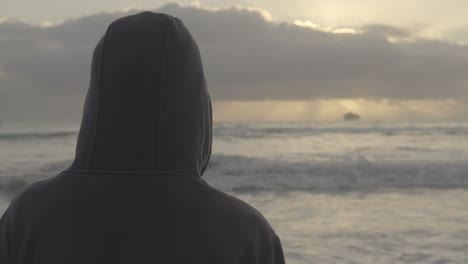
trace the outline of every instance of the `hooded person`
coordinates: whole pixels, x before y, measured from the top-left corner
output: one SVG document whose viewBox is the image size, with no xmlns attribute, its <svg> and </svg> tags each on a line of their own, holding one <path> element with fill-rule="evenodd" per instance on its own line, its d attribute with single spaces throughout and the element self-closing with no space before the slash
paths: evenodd
<svg viewBox="0 0 468 264">
<path fill-rule="evenodd" d="M 211 152 L 212 134 L 212 120 L 211 103 L 206 84 L 198 47 L 180 19 L 161 13 L 144 12 L 118 19 L 111 24 L 94 50 L 90 83 L 83 112 L 83 117 L 78 139 L 75 159 L 70 167 L 55 177 L 32 184 L 12 201 L 0 221 L 0 264 L 108 264 L 130 263 L 261 264 L 280 264 L 285 263 L 280 240 L 266 220 L 257 210 L 238 199 L 209 186 L 201 177 L 208 165 Z"/>
</svg>

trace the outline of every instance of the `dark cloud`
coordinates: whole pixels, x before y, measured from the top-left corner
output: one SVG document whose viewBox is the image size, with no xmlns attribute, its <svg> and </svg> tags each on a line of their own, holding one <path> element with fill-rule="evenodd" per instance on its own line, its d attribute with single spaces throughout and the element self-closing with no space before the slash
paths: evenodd
<svg viewBox="0 0 468 264">
<path fill-rule="evenodd" d="M 406 29 L 404 29 L 388 25 L 382 24 L 367 24 L 369 25 L 365 25 L 362 29 L 367 32 L 370 33 L 383 36 L 398 37 L 403 37 L 403 38 L 411 36 L 411 32 Z"/>
<path fill-rule="evenodd" d="M 468 44 L 468 24 L 464 24 L 464 25 L 446 30 L 443 35 L 447 38 L 456 39 L 460 42 L 467 44 Z"/>
<path fill-rule="evenodd" d="M 155 11 L 168 13 L 181 18 L 192 32 L 201 49 L 210 91 L 214 99 L 221 100 L 301 99 L 350 98 L 436 99 L 451 99 L 468 98 L 468 47 L 439 41 L 412 38 L 412 31 L 381 24 L 368 25 L 359 29 L 360 34 L 335 34 L 310 28 L 268 20 L 258 11 L 239 8 L 212 10 L 174 4 L 168 4 Z M 0 104 L 8 105 L 3 101 L 15 101 L 15 105 L 21 105 L 19 98 L 26 96 L 30 97 L 47 98 L 47 93 L 68 100 L 82 100 L 87 87 L 90 61 L 92 50 L 110 22 L 118 17 L 136 12 L 129 11 L 125 13 L 103 13 L 67 21 L 59 25 L 48 27 L 33 26 L 15 21 L 7 21 L 0 24 Z M 390 42 L 388 37 L 407 39 L 412 41 Z"/>
</svg>

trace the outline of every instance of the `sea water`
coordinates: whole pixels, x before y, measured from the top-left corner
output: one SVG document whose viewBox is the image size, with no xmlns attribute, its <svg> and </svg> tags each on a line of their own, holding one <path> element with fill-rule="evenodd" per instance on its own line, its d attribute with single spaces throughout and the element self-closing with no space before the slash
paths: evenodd
<svg viewBox="0 0 468 264">
<path fill-rule="evenodd" d="M 269 221 L 282 240 L 287 263 L 468 263 L 468 122 L 299 122 L 242 122 L 214 124 L 213 154 L 204 178 L 212 185 L 236 196 L 260 210 Z M 7 206 L 9 197 L 26 184 L 52 176 L 69 165 L 73 157 L 78 129 L 76 125 L 13 124 L 3 123 L 0 127 L 0 196 L 2 200 L 0 212 Z"/>
</svg>

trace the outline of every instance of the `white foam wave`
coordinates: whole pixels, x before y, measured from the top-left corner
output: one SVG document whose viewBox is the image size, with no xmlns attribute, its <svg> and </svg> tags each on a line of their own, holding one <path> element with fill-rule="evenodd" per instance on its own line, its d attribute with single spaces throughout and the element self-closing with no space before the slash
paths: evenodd
<svg viewBox="0 0 468 264">
<path fill-rule="evenodd" d="M 327 161 L 294 162 L 218 154 L 213 154 L 208 168 L 203 177 L 207 182 L 224 191 L 295 190 L 318 191 L 375 190 L 393 188 L 468 188 L 468 162 L 458 161 L 454 162 L 414 161 L 371 161 L 363 157 L 353 158 L 337 158 Z M 18 170 L 9 172 L 0 170 L 0 194 L 12 195 L 27 184 L 53 176 L 68 166 L 71 161 L 67 160 L 51 163 L 41 167 Z"/>
<path fill-rule="evenodd" d="M 45 165 L 39 166 L 22 167 L 18 168 L 4 168 L 0 169 L 0 196 L 6 196 L 11 198 L 18 192 L 26 186 L 34 182 L 48 178 L 54 176 L 60 172 L 68 167 L 72 160 L 64 160 L 62 161 L 57 161 L 49 163 Z"/>
<path fill-rule="evenodd" d="M 0 135 L 0 140 L 19 140 L 28 139 L 47 138 L 52 138 L 61 137 L 74 136 L 78 135 L 76 131 L 54 131 L 50 132 L 1 132 Z"/>
<path fill-rule="evenodd" d="M 468 187 L 468 163 L 459 161 L 455 162 L 413 161 L 371 161 L 362 157 L 356 158 L 340 158 L 327 161 L 293 162 L 255 158 L 250 158 L 242 156 L 230 156 L 217 154 L 212 157 L 210 165 L 204 176 L 207 181 L 220 189 L 233 191 L 248 190 L 303 190 L 326 191 L 365 189 L 370 190 L 388 188 L 451 188 Z"/>
<path fill-rule="evenodd" d="M 288 137 L 295 136 L 309 136 L 325 134 L 378 134 L 386 136 L 406 135 L 413 136 L 438 135 L 458 136 L 459 135 L 464 136 L 468 135 L 468 125 L 463 124 L 429 125 L 387 125 L 367 123 L 362 123 L 350 124 L 342 123 L 329 125 L 303 124 L 299 126 L 293 124 L 289 126 L 282 124 L 276 126 L 272 125 L 264 126 L 255 126 L 241 123 L 233 125 L 234 124 L 215 124 L 213 133 L 216 137 L 239 138 L 261 138 L 275 136 L 281 137 L 282 136 Z"/>
</svg>

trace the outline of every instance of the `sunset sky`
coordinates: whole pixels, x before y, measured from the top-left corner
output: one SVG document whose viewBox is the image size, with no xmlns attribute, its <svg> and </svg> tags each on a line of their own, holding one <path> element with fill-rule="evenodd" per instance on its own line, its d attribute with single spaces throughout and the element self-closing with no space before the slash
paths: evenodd
<svg viewBox="0 0 468 264">
<path fill-rule="evenodd" d="M 369 120 L 468 120 L 468 112 L 468 2 L 449 0 L 426 1 L 380 0 L 333 0 L 281 1 L 277 0 L 239 1 L 213 0 L 209 1 L 168 3 L 164 1 L 137 1 L 111 0 L 96 1 L 8 0 L 0 5 L 0 120 L 20 121 L 39 120 L 50 121 L 79 120 L 89 78 L 89 68 L 92 50 L 110 22 L 116 18 L 143 10 L 169 13 L 183 20 L 200 46 L 210 93 L 214 102 L 215 121 L 250 120 L 340 120 L 345 112 L 353 110 Z"/>
</svg>

